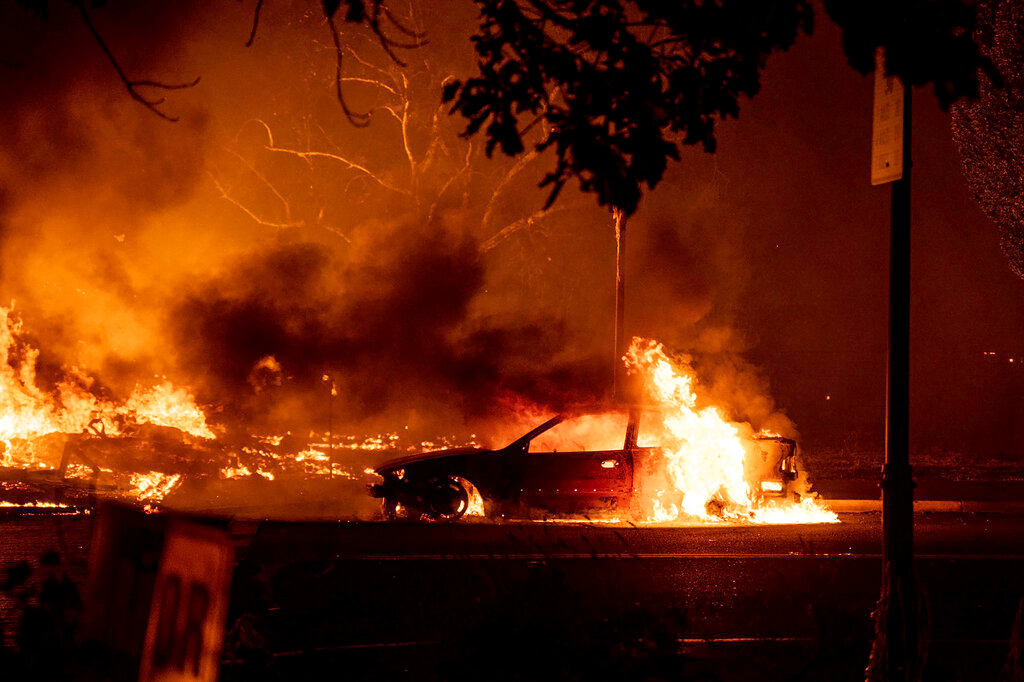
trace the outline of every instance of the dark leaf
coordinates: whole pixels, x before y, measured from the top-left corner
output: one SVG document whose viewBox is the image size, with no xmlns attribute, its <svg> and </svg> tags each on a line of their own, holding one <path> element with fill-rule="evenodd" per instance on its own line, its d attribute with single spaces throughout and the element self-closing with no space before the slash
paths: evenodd
<svg viewBox="0 0 1024 682">
<path fill-rule="evenodd" d="M 520 154 L 530 143 L 536 149 L 554 148 L 557 164 L 541 184 L 553 186 L 552 202 L 567 179 L 575 177 L 584 191 L 595 193 L 599 202 L 631 213 L 638 205 L 643 187 L 654 188 L 662 179 L 668 160 L 679 158 L 675 139 L 714 153 L 716 123 L 739 114 L 741 96 L 752 97 L 760 91 L 760 75 L 770 54 L 790 48 L 800 33 L 814 28 L 810 0 L 740 0 L 657 2 L 650 0 L 479 0 L 481 26 L 473 38 L 480 72 L 462 83 L 445 85 L 441 96 L 467 121 L 465 135 L 484 131 L 488 153 L 499 146 L 505 154 Z M 977 69 L 987 67 L 970 38 L 973 16 L 962 0 L 909 0 L 903 4 L 880 0 L 824 0 L 829 13 L 843 29 L 844 48 L 852 67 L 867 73 L 874 68 L 875 47 L 882 46 L 890 52 L 890 67 L 916 85 L 931 84 L 944 106 L 977 90 Z M 547 135 L 531 141 L 519 134 L 540 115 Z"/>
<path fill-rule="evenodd" d="M 17 4 L 24 9 L 35 13 L 44 18 L 48 18 L 48 0 L 17 0 Z"/>
</svg>

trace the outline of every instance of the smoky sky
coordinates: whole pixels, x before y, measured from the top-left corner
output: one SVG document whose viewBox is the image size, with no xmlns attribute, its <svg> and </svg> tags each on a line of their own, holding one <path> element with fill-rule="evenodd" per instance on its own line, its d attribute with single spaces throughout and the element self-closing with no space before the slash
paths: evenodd
<svg viewBox="0 0 1024 682">
<path fill-rule="evenodd" d="M 506 391 L 549 405 L 596 397 L 602 389 L 602 365 L 581 363 L 561 368 L 552 356 L 562 331 L 558 325 L 468 326 L 468 307 L 483 285 L 484 270 L 474 240 L 451 241 L 445 236 L 406 225 L 405 243 L 393 233 L 370 245 L 372 254 L 348 264 L 327 246 L 308 242 L 283 245 L 244 257 L 222 277 L 197 287 L 173 309 L 171 324 L 184 366 L 194 369 L 193 379 L 203 400 L 240 411 L 253 421 L 274 413 L 267 405 L 283 399 L 304 403 L 315 412 L 327 389 L 316 390 L 325 375 L 336 384 L 347 414 L 371 415 L 417 405 L 454 406 L 470 418 L 492 415 L 496 402 Z M 253 367 L 265 357 L 273 357 L 286 376 L 267 381 L 252 395 Z M 286 414 L 284 425 L 295 416 Z"/>
<path fill-rule="evenodd" d="M 482 416 L 500 419 L 504 405 L 517 398 L 552 406 L 598 399 L 607 392 L 611 376 L 615 244 L 609 215 L 568 187 L 551 213 L 537 219 L 546 195 L 536 187 L 551 159 L 488 159 L 439 106 L 440 83 L 472 67 L 473 3 L 413 2 L 416 22 L 433 37 L 401 70 L 355 30 L 342 36 L 368 66 L 348 58 L 346 74 L 385 81 L 392 91 L 363 84 L 348 90 L 353 105 L 373 113 L 369 129 L 355 129 L 343 118 L 332 90 L 334 55 L 316 3 L 267 3 L 254 46 L 245 49 L 253 7 L 241 4 L 109 2 L 92 12 L 97 26 L 133 77 L 178 81 L 203 77 L 195 88 L 168 93 L 163 109 L 182 120 L 168 124 L 132 101 L 75 15 L 58 3 L 45 23 L 12 6 L 2 9 L 0 184 L 0 301 L 14 300 L 50 373 L 76 366 L 115 396 L 162 375 L 191 388 L 216 420 L 287 428 L 324 422 L 325 373 L 338 385 L 335 419 L 390 428 L 411 421 L 442 433 Z M 876 447 L 883 433 L 886 336 L 888 190 L 868 184 L 871 82 L 844 65 L 838 31 L 823 19 L 814 34 L 768 62 L 761 93 L 720 127 L 717 155 L 688 150 L 627 225 L 627 332 L 655 337 L 691 356 L 709 390 L 739 418 L 797 428 L 810 448 L 856 441 Z M 966 193 L 945 116 L 928 93 L 915 93 L 912 430 L 915 446 L 991 454 L 1024 452 L 1023 290 L 999 254 L 998 235 Z"/>
</svg>

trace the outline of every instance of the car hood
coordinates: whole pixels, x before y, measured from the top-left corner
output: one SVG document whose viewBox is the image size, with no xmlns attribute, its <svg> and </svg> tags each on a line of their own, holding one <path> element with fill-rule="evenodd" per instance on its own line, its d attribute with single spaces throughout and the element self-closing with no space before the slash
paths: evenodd
<svg viewBox="0 0 1024 682">
<path fill-rule="evenodd" d="M 455 456 L 490 453 L 495 451 L 481 448 L 469 447 L 461 447 L 449 449 L 427 452 L 415 455 L 406 456 L 388 460 L 379 465 L 375 468 L 375 472 L 379 474 L 392 470 L 423 462 L 439 460 Z"/>
</svg>

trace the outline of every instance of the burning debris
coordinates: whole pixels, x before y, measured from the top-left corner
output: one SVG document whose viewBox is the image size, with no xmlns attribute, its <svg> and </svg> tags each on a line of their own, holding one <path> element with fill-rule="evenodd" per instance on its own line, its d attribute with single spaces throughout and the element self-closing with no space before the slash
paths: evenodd
<svg viewBox="0 0 1024 682">
<path fill-rule="evenodd" d="M 164 499 L 190 479 L 232 479 L 255 477 L 271 482 L 286 472 L 305 477 L 325 477 L 363 481 L 367 474 L 357 474 L 332 462 L 333 447 L 376 450 L 387 441 L 379 437 L 360 443 L 349 437 L 340 437 L 338 444 L 311 444 L 280 436 L 227 439 L 207 422 L 206 415 L 189 391 L 163 379 L 151 387 L 137 386 L 123 402 L 103 395 L 91 377 L 76 368 L 67 370 L 51 392 L 41 389 L 35 372 L 39 353 L 25 338 L 22 322 L 10 308 L 0 308 L 0 492 L 18 498 L 5 504 L 17 508 L 61 508 L 61 501 L 27 500 L 40 485 L 56 496 L 81 496 L 85 490 L 135 502 L 154 511 Z"/>
<path fill-rule="evenodd" d="M 285 490 L 284 480 L 352 485 L 345 495 L 360 496 L 364 486 L 385 473 L 384 487 L 421 486 L 413 495 L 381 493 L 391 517 L 422 512 L 434 518 L 517 515 L 528 505 L 550 506 L 545 496 L 573 493 L 588 494 L 619 515 L 649 523 L 806 523 L 838 520 L 797 477 L 794 441 L 773 433 L 755 432 L 749 424 L 730 421 L 720 407 L 708 404 L 698 395 L 695 374 L 685 359 L 673 361 L 659 342 L 636 338 L 624 360 L 628 371 L 640 379 L 648 414 L 639 433 L 635 413 L 603 412 L 566 422 L 565 428 L 554 428 L 563 418 L 552 419 L 502 450 L 540 461 L 529 452 L 551 452 L 553 469 L 539 477 L 503 468 L 499 486 L 472 467 L 421 482 L 412 465 L 404 482 L 406 467 L 375 468 L 367 464 L 387 453 L 438 451 L 406 458 L 411 463 L 487 452 L 473 435 L 467 444 L 440 437 L 407 445 L 397 431 L 363 438 L 338 434 L 228 436 L 210 422 L 189 391 L 163 379 L 151 387 L 137 386 L 122 403 L 102 394 L 88 374 L 73 368 L 47 393 L 36 381 L 37 350 L 25 340 L 21 320 L 8 308 L 0 308 L 0 461 L 5 473 L 0 485 L 3 490 L 40 480 L 68 487 L 82 487 L 131 500 L 151 511 L 190 481 L 248 481 Z M 498 487 L 521 483 L 518 510 L 496 502 Z M 512 421 L 523 422 L 542 413 L 542 408 L 524 405 Z M 597 478 L 571 469 L 585 466 L 595 456 L 603 473 Z M 568 516 L 587 510 L 580 498 L 566 509 Z"/>
</svg>

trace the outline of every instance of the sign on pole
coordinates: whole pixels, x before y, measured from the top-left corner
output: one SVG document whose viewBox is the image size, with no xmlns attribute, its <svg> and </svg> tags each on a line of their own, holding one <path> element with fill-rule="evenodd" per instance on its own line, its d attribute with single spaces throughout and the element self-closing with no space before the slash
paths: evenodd
<svg viewBox="0 0 1024 682">
<path fill-rule="evenodd" d="M 233 559 L 233 549 L 228 538 L 217 530 L 193 524 L 172 523 L 169 528 L 153 592 L 139 678 L 140 682 L 215 682 L 219 670 Z"/>
<path fill-rule="evenodd" d="M 102 505 L 98 511 L 92 546 L 84 616 L 84 640 L 91 651 L 98 678 L 115 682 L 133 682 L 137 679 L 154 586 L 163 550 L 166 522 L 164 517 L 151 516 L 120 506 Z"/>
<path fill-rule="evenodd" d="M 871 185 L 878 185 L 901 179 L 903 175 L 903 135 L 904 87 L 899 77 L 886 76 L 884 54 L 880 47 L 876 55 L 871 166 Z"/>
</svg>

